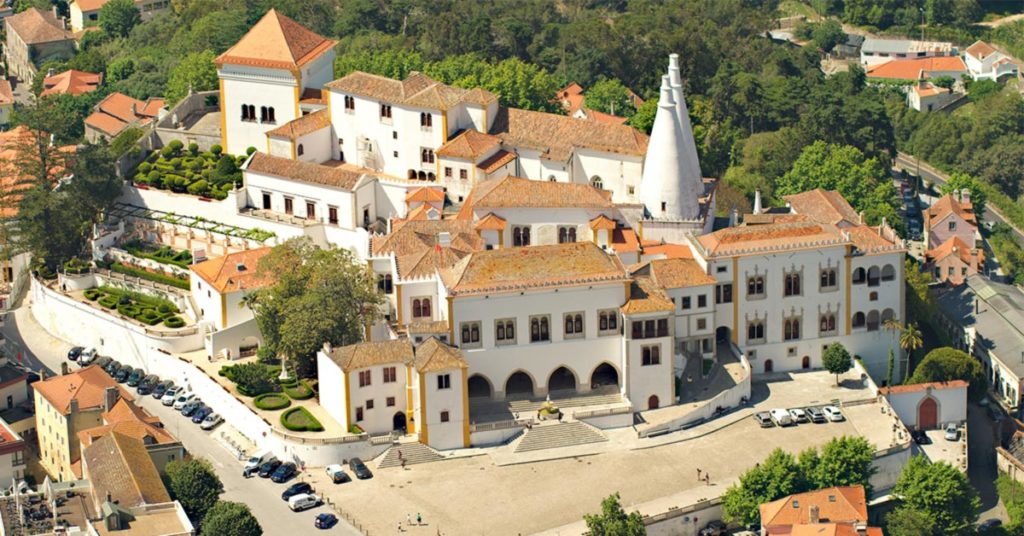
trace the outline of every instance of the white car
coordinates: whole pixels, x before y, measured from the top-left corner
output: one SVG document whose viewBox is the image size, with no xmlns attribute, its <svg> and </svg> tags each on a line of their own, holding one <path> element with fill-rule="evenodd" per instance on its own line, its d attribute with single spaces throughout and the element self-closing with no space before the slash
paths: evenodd
<svg viewBox="0 0 1024 536">
<path fill-rule="evenodd" d="M 321 502 L 320 498 L 315 495 L 307 493 L 304 493 L 293 496 L 288 499 L 288 506 L 292 511 L 297 512 L 318 506 Z"/>
<path fill-rule="evenodd" d="M 165 406 L 171 406 L 174 402 L 178 395 L 183 389 L 182 387 L 173 387 L 167 390 L 161 398 L 161 403 Z"/>
<path fill-rule="evenodd" d="M 97 349 L 90 347 L 83 350 L 78 360 L 79 365 L 84 367 L 88 365 L 97 358 L 98 354 Z"/>
<path fill-rule="evenodd" d="M 173 409 L 180 410 L 186 405 L 190 402 L 196 399 L 196 395 L 192 393 L 182 393 L 175 399 L 173 405 Z"/>
<path fill-rule="evenodd" d="M 224 420 L 219 414 L 215 413 L 211 413 L 200 423 L 200 428 L 204 430 L 210 430 L 221 424 Z"/>
<path fill-rule="evenodd" d="M 957 441 L 959 438 L 959 427 L 954 423 L 949 423 L 946 427 L 944 432 L 944 436 L 945 440 L 950 441 Z"/>
<path fill-rule="evenodd" d="M 835 422 L 839 422 L 844 421 L 844 417 L 838 407 L 832 406 L 825 406 L 822 411 L 828 419 L 830 421 Z"/>
<path fill-rule="evenodd" d="M 789 412 L 785 409 L 776 408 L 771 410 L 769 412 L 773 421 L 780 427 L 796 424 Z"/>
<path fill-rule="evenodd" d="M 794 422 L 799 423 L 804 422 L 808 422 L 810 420 L 804 409 L 798 408 L 794 408 L 788 410 L 788 411 Z"/>
</svg>

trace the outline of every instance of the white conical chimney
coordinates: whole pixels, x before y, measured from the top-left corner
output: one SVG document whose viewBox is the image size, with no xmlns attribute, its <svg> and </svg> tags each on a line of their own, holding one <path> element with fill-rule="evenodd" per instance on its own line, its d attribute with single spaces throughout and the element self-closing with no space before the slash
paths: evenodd
<svg viewBox="0 0 1024 536">
<path fill-rule="evenodd" d="M 650 219 L 674 221 L 693 221 L 699 218 L 699 192 L 696 188 L 698 182 L 684 174 L 686 163 L 682 157 L 682 142 L 683 135 L 676 113 L 676 106 L 668 75 L 662 77 L 659 101 L 646 156 L 640 187 L 640 197 Z"/>
<path fill-rule="evenodd" d="M 755 193 L 753 209 L 753 214 L 757 215 L 762 213 L 763 210 L 762 205 L 761 192 L 759 188 L 755 189 Z"/>
<path fill-rule="evenodd" d="M 703 193 L 703 176 L 701 171 L 694 137 L 692 131 L 692 125 L 688 113 L 688 109 L 682 87 L 681 77 L 678 54 L 670 54 L 669 59 L 669 79 L 676 105 L 677 114 L 683 136 L 681 140 L 682 150 L 680 156 L 683 160 L 684 178 L 695 178 L 698 189 L 698 194 Z"/>
</svg>

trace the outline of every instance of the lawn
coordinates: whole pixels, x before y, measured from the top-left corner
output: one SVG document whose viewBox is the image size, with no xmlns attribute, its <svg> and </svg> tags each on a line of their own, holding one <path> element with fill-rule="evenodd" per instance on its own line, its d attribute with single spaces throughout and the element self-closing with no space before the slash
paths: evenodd
<svg viewBox="0 0 1024 536">
<path fill-rule="evenodd" d="M 281 422 L 284 427 L 292 431 L 309 431 L 314 432 L 323 431 L 323 427 L 319 421 L 307 410 L 303 407 L 297 407 L 285 411 L 281 416 Z"/>
<path fill-rule="evenodd" d="M 283 393 L 265 393 L 257 396 L 253 399 L 253 403 L 257 408 L 269 411 L 274 411 L 285 408 L 291 405 L 291 399 Z"/>
<path fill-rule="evenodd" d="M 176 250 L 168 246 L 156 247 L 152 244 L 137 240 L 133 240 L 122 245 L 121 247 L 136 257 L 148 259 L 186 269 L 192 264 L 192 256 L 190 252 L 183 250 Z"/>
<path fill-rule="evenodd" d="M 88 289 L 83 293 L 86 299 L 97 302 L 102 308 L 115 311 L 121 315 L 151 326 L 162 322 L 166 327 L 177 328 L 185 326 L 185 321 L 177 315 L 180 311 L 174 304 L 166 300 L 142 294 L 111 287 L 103 287 Z"/>
<path fill-rule="evenodd" d="M 150 187 L 217 199 L 225 199 L 229 191 L 242 185 L 242 177 L 239 167 L 248 156 L 233 156 L 224 154 L 220 145 L 213 145 L 210 151 L 200 152 L 196 143 L 191 143 L 186 149 L 179 140 L 174 140 L 159 151 L 154 151 L 138 167 L 133 176 L 134 184 L 146 187 Z"/>
<path fill-rule="evenodd" d="M 154 282 L 163 284 L 186 290 L 190 290 L 190 281 L 188 277 L 181 278 L 160 273 L 153 272 L 140 268 L 128 265 L 118 262 L 114 262 L 109 265 L 109 269 L 114 272 L 133 277 L 136 277 Z"/>
</svg>

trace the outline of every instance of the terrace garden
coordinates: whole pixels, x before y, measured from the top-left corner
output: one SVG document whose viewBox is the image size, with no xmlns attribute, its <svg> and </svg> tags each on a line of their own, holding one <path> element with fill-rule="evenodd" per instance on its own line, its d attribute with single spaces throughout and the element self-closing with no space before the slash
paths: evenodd
<svg viewBox="0 0 1024 536">
<path fill-rule="evenodd" d="M 168 300 L 107 286 L 85 290 L 83 294 L 86 299 L 97 303 L 104 309 L 114 311 L 121 315 L 151 326 L 163 323 L 166 327 L 174 329 L 186 326 L 185 320 L 178 316 L 180 312 L 176 306 Z"/>
<path fill-rule="evenodd" d="M 181 250 L 176 250 L 168 246 L 163 246 L 157 247 L 152 244 L 135 239 L 122 245 L 121 247 L 136 257 L 143 258 L 170 265 L 176 266 L 180 268 L 188 269 L 192 262 L 192 256 L 189 251 Z"/>
<path fill-rule="evenodd" d="M 317 432 L 325 430 L 322 425 L 306 408 L 300 406 L 285 411 L 281 416 L 281 424 L 289 430 L 299 432 L 304 431 Z"/>
<path fill-rule="evenodd" d="M 239 167 L 249 155 L 235 156 L 224 154 L 221 146 L 215 145 L 208 151 L 199 152 L 198 144 L 192 143 L 186 148 L 180 140 L 173 140 L 167 146 L 150 154 L 138 167 L 132 178 L 136 185 L 161 189 L 215 199 L 225 199 L 229 191 L 242 185 L 242 175 Z M 251 147 L 248 154 L 256 150 Z"/>
</svg>

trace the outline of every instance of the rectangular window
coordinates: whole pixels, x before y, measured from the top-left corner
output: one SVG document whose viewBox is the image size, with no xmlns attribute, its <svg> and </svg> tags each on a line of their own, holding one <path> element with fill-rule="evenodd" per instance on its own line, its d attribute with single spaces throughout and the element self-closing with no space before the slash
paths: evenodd
<svg viewBox="0 0 1024 536">
<path fill-rule="evenodd" d="M 719 304 L 728 303 L 732 303 L 732 283 L 728 284 L 721 284 L 716 286 L 716 303 Z"/>
<path fill-rule="evenodd" d="M 449 422 L 450 420 L 450 414 L 448 410 L 440 412 L 440 422 L 445 423 Z"/>
<path fill-rule="evenodd" d="M 681 305 L 681 309 L 684 310 L 689 310 L 691 307 L 691 298 L 692 297 L 686 296 L 682 298 Z"/>
<path fill-rule="evenodd" d="M 546 342 L 550 341 L 550 316 L 546 315 L 530 316 L 530 339 L 531 343 Z"/>
<path fill-rule="evenodd" d="M 329 223 L 335 225 L 339 224 L 338 215 L 338 211 L 337 207 L 331 206 L 328 207 Z"/>
<path fill-rule="evenodd" d="M 364 417 L 363 412 L 363 408 L 361 407 L 357 407 L 356 410 L 356 421 L 358 422 L 363 421 Z"/>
<path fill-rule="evenodd" d="M 460 169 L 459 172 L 459 178 L 462 180 L 467 180 L 468 178 L 468 171 L 465 169 Z"/>
<path fill-rule="evenodd" d="M 727 271 L 727 266 L 723 265 L 716 267 L 716 273 L 726 273 Z"/>
<path fill-rule="evenodd" d="M 446 178 L 450 178 L 453 176 L 452 169 L 453 168 L 445 166 L 444 171 L 444 177 Z"/>
<path fill-rule="evenodd" d="M 480 322 L 475 321 L 473 322 L 463 322 L 460 329 L 462 346 L 467 347 L 479 347 L 480 343 L 480 333 L 481 331 Z"/>
<path fill-rule="evenodd" d="M 955 221 L 951 221 L 949 222 L 948 223 L 948 230 L 951 231 L 956 231 L 956 223 Z"/>
<path fill-rule="evenodd" d="M 315 211 L 315 203 L 311 202 L 306 202 L 306 219 L 311 220 L 316 220 Z"/>
<path fill-rule="evenodd" d="M 372 399 L 365 401 L 365 407 L 368 411 L 374 408 L 374 401 Z"/>
<path fill-rule="evenodd" d="M 397 380 L 397 367 L 385 367 L 383 370 L 383 379 L 384 383 L 395 383 Z"/>
<path fill-rule="evenodd" d="M 396 398 L 394 397 L 387 397 L 386 400 L 386 406 L 389 407 L 394 407 L 396 404 Z"/>
<path fill-rule="evenodd" d="M 368 371 L 361 371 L 358 373 L 359 385 L 361 387 L 371 386 L 371 372 L 367 370 Z"/>
<path fill-rule="evenodd" d="M 516 334 L 515 319 L 499 319 L 495 321 L 495 337 L 496 345 L 506 345 L 515 344 L 516 340 Z"/>
<path fill-rule="evenodd" d="M 612 309 L 598 311 L 599 323 L 599 335 L 607 335 L 618 334 L 618 312 Z"/>
<path fill-rule="evenodd" d="M 568 313 L 564 315 L 564 338 L 568 339 L 575 338 L 581 338 L 585 336 L 584 332 L 583 313 L 581 312 L 576 312 L 574 313 Z"/>
<path fill-rule="evenodd" d="M 698 296 L 698 308 L 705 308 L 707 305 L 707 296 L 703 294 L 702 294 Z"/>
<path fill-rule="evenodd" d="M 265 210 L 271 210 L 271 194 L 266 192 L 262 192 L 262 208 Z"/>
<path fill-rule="evenodd" d="M 389 123 L 391 122 L 392 114 L 392 109 L 391 105 L 381 103 L 380 108 L 380 118 L 382 122 Z"/>
<path fill-rule="evenodd" d="M 354 97 L 350 96 L 344 96 L 344 110 L 348 113 L 354 112 L 355 104 Z"/>
<path fill-rule="evenodd" d="M 701 318 L 697 320 L 697 329 L 700 330 L 705 330 L 707 326 L 707 321 L 705 318 Z"/>
<path fill-rule="evenodd" d="M 284 199 L 285 203 L 285 213 L 289 215 L 293 215 L 293 199 L 287 197 Z"/>
<path fill-rule="evenodd" d="M 657 337 L 665 337 L 669 335 L 668 323 L 668 319 L 657 319 Z"/>
<path fill-rule="evenodd" d="M 437 386 L 438 390 L 445 390 L 451 388 L 451 379 L 450 374 L 439 374 L 437 377 Z"/>
<path fill-rule="evenodd" d="M 660 365 L 660 345 L 653 345 L 651 346 L 645 346 L 641 347 L 642 357 L 642 366 Z"/>
</svg>

